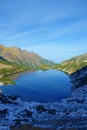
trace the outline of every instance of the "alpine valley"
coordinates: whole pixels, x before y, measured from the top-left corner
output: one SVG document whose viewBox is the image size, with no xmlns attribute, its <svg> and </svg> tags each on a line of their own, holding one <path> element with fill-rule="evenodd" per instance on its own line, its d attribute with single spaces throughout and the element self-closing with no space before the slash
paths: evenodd
<svg viewBox="0 0 87 130">
<path fill-rule="evenodd" d="M 87 54 L 82 55 L 74 57 L 69 60 L 63 62 L 63 63 L 59 64 L 55 64 L 52 62 L 48 60 L 44 59 L 37 55 L 38 54 L 28 52 L 15 47 L 7 47 L 0 45 L 0 81 L 7 84 L 14 82 L 7 79 L 6 76 L 12 74 L 17 73 L 28 70 L 32 70 L 43 69 L 43 70 L 50 69 L 54 69 L 63 71 L 66 73 L 68 73 L 72 83 L 73 83 L 71 95 L 67 98 L 62 99 L 58 101 L 50 103 L 29 102 L 25 102 L 21 100 L 18 96 L 9 96 L 1 93 L 0 96 L 0 130 L 86 130 L 87 128 Z"/>
</svg>

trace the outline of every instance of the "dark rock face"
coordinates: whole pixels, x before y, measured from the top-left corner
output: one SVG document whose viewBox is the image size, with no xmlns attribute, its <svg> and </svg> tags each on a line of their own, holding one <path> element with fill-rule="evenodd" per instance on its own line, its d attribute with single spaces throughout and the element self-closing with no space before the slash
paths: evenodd
<svg viewBox="0 0 87 130">
<path fill-rule="evenodd" d="M 38 105 L 36 108 L 37 112 L 39 113 L 46 112 L 46 107 L 45 109 L 43 105 Z"/>
<path fill-rule="evenodd" d="M 47 112 L 45 113 L 50 114 L 55 115 L 56 114 L 56 110 L 54 109 L 48 109 L 43 106 L 44 105 L 39 105 L 35 107 L 37 108 L 36 109 L 38 113 L 40 113 Z"/>
<path fill-rule="evenodd" d="M 6 114 L 7 116 L 8 110 L 9 109 L 2 109 L 4 110 L 0 110 L 0 118 L 5 118 Z"/>
<path fill-rule="evenodd" d="M 73 83 L 75 88 L 78 88 L 79 87 L 87 84 L 87 66 L 85 67 L 83 67 L 83 68 L 79 70 L 74 73 L 73 73 L 70 75 L 72 83 Z"/>
<path fill-rule="evenodd" d="M 0 93 L 0 102 L 4 104 L 16 104 L 17 106 L 16 100 L 20 97 L 18 96 L 12 96 L 14 95 L 10 96 L 6 95 Z"/>
</svg>

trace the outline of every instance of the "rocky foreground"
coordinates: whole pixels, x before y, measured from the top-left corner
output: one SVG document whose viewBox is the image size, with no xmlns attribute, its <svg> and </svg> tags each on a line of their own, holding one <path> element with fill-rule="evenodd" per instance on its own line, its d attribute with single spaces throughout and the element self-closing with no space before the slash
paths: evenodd
<svg viewBox="0 0 87 130">
<path fill-rule="evenodd" d="M 0 130 L 24 130 L 23 125 L 21 128 L 20 126 L 24 124 L 28 125 L 26 130 L 28 130 L 31 128 L 31 130 L 40 130 L 62 130 L 86 130 L 87 128 L 87 85 L 86 85 L 84 86 L 83 86 L 74 90 L 72 94 L 69 98 L 60 100 L 59 102 L 49 103 L 45 103 L 29 102 L 25 102 L 21 101 L 19 97 L 15 96 L 9 96 L 1 94 L 0 95 Z M 31 123 L 32 127 L 30 127 L 29 123 L 30 125 Z"/>
</svg>

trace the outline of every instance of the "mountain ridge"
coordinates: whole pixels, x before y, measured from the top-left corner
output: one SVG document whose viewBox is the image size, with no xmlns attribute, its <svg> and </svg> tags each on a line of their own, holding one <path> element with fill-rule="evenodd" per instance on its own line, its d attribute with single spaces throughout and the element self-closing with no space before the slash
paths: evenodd
<svg viewBox="0 0 87 130">
<path fill-rule="evenodd" d="M 44 64 L 49 65 L 53 65 L 54 63 L 53 62 L 46 59 L 44 59 L 40 56 L 37 54 L 33 52 L 29 52 L 25 50 L 19 49 L 21 48 L 13 47 L 6 47 L 2 45 L 0 45 L 0 56 L 2 56 L 2 57 L 10 62 L 15 62 L 15 63 L 26 67 L 30 67 L 28 68 L 33 69 L 31 68 L 35 69 L 42 65 L 42 64 L 46 65 Z"/>
<path fill-rule="evenodd" d="M 87 66 L 87 53 L 73 57 L 72 58 L 65 61 L 60 64 L 56 64 L 55 67 L 55 68 L 63 71 L 69 74 L 71 74 L 84 67 Z"/>
</svg>

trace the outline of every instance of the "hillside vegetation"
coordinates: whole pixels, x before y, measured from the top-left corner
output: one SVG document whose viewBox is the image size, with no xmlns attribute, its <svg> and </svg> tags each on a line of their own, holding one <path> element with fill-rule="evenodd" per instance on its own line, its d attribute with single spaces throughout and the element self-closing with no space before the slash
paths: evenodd
<svg viewBox="0 0 87 130">
<path fill-rule="evenodd" d="M 25 50 L 21 50 L 20 48 L 14 47 L 7 47 L 0 45 L 0 81 L 5 83 L 6 84 L 12 83 L 14 82 L 10 82 L 12 81 L 5 76 L 7 76 L 12 74 L 17 73 L 28 70 L 34 70 L 41 69 L 45 70 L 46 69 L 50 69 L 52 65 L 53 67 L 54 63 L 48 60 L 44 59 L 38 55 L 34 53 L 31 53 Z"/>
<path fill-rule="evenodd" d="M 25 50 L 21 50 L 20 48 L 14 47 L 7 47 L 0 45 L 0 56 L 9 61 L 9 62 L 13 62 L 14 64 L 14 62 L 19 65 L 27 67 L 31 69 L 38 69 L 38 67 L 45 64 L 50 66 L 51 65 L 55 64 L 54 63 L 48 60 L 44 59 L 38 55 L 32 52 L 29 52 Z"/>
<path fill-rule="evenodd" d="M 82 55 L 77 56 L 65 61 L 60 64 L 57 64 L 55 65 L 55 69 L 58 69 L 63 71 L 69 74 L 71 74 L 84 67 L 87 66 L 87 53 Z"/>
<path fill-rule="evenodd" d="M 14 83 L 11 79 L 7 78 L 7 76 L 12 74 L 24 71 L 25 71 L 29 68 L 23 66 L 19 66 L 19 65 L 14 63 L 10 63 L 10 62 L 1 58 L 0 59 L 0 82 L 4 82 L 2 83 L 7 84 L 13 83 L 12 84 Z"/>
</svg>

